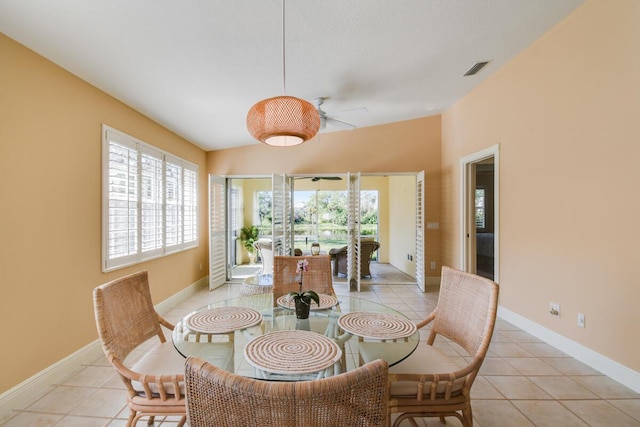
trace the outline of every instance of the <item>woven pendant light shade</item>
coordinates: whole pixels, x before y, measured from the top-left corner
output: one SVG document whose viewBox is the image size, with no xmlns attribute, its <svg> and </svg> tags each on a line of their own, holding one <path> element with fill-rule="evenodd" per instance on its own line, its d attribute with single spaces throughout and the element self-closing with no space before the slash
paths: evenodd
<svg viewBox="0 0 640 427">
<path fill-rule="evenodd" d="M 266 144 L 276 146 L 291 146 L 300 144 L 313 138 L 318 132 L 320 125 L 320 119 L 317 109 L 310 103 L 301 99 L 289 96 L 279 96 L 260 101 L 251 108 L 247 115 L 247 128 L 253 137 Z"/>
</svg>

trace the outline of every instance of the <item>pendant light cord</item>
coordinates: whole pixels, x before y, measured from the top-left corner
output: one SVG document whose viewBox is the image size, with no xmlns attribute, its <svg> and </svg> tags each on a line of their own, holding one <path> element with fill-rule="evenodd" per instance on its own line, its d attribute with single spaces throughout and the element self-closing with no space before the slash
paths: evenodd
<svg viewBox="0 0 640 427">
<path fill-rule="evenodd" d="M 283 74 L 283 95 L 286 95 L 286 50 L 285 45 L 286 47 L 285 26 L 285 8 L 286 0 L 283 0 L 282 3 L 282 52 Z"/>
</svg>

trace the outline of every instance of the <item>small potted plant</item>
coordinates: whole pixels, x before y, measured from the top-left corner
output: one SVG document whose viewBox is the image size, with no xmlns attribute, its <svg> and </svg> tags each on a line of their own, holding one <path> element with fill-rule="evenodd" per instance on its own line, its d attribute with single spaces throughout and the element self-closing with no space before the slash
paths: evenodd
<svg viewBox="0 0 640 427">
<path fill-rule="evenodd" d="M 259 236 L 259 231 L 257 226 L 253 225 L 248 227 L 242 227 L 240 233 L 240 239 L 244 247 L 248 252 L 251 264 L 255 263 L 255 250 L 254 243 L 258 240 Z"/>
<path fill-rule="evenodd" d="M 298 261 L 297 265 L 296 272 L 300 274 L 299 288 L 299 292 L 290 292 L 287 299 L 295 301 L 296 317 L 299 319 L 308 319 L 312 300 L 319 306 L 320 299 L 318 294 L 314 291 L 310 290 L 302 291 L 303 283 L 303 277 L 304 271 L 308 271 L 308 261 L 306 259 Z"/>
</svg>

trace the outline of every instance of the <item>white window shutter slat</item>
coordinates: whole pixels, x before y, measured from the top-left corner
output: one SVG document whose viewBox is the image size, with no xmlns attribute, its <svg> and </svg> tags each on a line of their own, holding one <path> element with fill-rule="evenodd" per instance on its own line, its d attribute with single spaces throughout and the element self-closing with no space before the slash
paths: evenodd
<svg viewBox="0 0 640 427">
<path fill-rule="evenodd" d="M 189 248 L 198 245 L 197 166 L 171 155 L 121 132 L 103 125 L 103 271 L 108 271 Z"/>
<path fill-rule="evenodd" d="M 210 210 L 209 227 L 209 286 L 210 290 L 214 289 L 225 283 L 226 277 L 226 202 L 225 179 L 219 176 L 209 175 L 209 206 Z"/>
<path fill-rule="evenodd" d="M 416 251 L 416 281 L 418 286 L 423 292 L 426 290 L 425 285 L 425 268 L 424 245 L 424 171 L 422 171 L 417 174 L 416 181 Z"/>
</svg>

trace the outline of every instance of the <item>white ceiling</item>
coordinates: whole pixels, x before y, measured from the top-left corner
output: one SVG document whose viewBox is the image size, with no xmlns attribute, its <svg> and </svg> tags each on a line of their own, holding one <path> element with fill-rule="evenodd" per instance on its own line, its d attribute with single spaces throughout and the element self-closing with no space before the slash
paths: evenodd
<svg viewBox="0 0 640 427">
<path fill-rule="evenodd" d="M 246 130 L 246 113 L 253 104 L 262 99 L 283 94 L 282 0 L 0 0 L 0 31 L 208 151 L 257 143 Z M 329 97 L 323 108 L 329 115 L 362 127 L 422 117 L 441 113 L 578 7 L 584 0 L 288 0 L 286 4 L 286 94 L 310 100 L 318 96 Z M 462 76 L 477 61 L 491 60 L 490 64 L 472 78 Z"/>
</svg>

